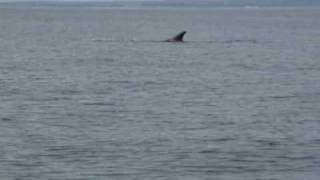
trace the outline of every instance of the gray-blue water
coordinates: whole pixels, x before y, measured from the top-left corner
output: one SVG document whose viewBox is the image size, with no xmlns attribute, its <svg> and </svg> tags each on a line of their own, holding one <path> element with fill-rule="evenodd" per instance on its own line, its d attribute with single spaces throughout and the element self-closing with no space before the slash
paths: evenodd
<svg viewBox="0 0 320 180">
<path fill-rule="evenodd" d="M 0 15 L 0 180 L 103 180 L 107 179 L 210 180 L 318 180 L 320 176 L 320 10 L 316 8 L 218 9 L 129 8 L 119 9 L 105 8 L 21 7 L 1 7 Z M 166 43 L 162 41 L 182 30 L 187 30 L 186 43 Z"/>
</svg>

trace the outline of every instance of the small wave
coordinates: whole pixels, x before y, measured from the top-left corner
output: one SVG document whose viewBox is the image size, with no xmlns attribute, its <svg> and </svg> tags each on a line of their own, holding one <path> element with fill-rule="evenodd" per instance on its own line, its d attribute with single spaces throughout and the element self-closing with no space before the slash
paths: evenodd
<svg viewBox="0 0 320 180">
<path fill-rule="evenodd" d="M 151 43 L 164 42 L 166 41 L 158 40 L 121 40 L 117 39 L 119 40 L 115 39 L 94 39 L 91 41 L 100 42 L 119 43 Z"/>
<path fill-rule="evenodd" d="M 101 102 L 84 102 L 81 104 L 89 106 L 114 106 L 117 104 L 113 103 Z"/>
<path fill-rule="evenodd" d="M 129 40 L 105 39 L 93 39 L 91 40 L 96 42 L 111 43 L 169 43 L 164 40 Z M 223 44 L 227 44 L 244 43 L 250 43 L 254 44 L 258 43 L 258 41 L 254 39 L 236 39 L 232 40 L 216 41 L 215 40 L 209 41 L 184 41 L 182 44 L 187 43 L 209 43 L 207 44 L 215 43 L 219 44 L 219 43 Z M 182 43 L 173 43 L 175 44 L 180 44 Z M 174 42 L 170 42 L 172 43 Z"/>
<path fill-rule="evenodd" d="M 3 121 L 12 121 L 12 119 L 7 117 L 4 117 L 0 119 Z"/>
<path fill-rule="evenodd" d="M 202 154 L 215 154 L 220 153 L 222 152 L 218 149 L 210 149 L 206 150 L 203 150 L 198 153 Z"/>
<path fill-rule="evenodd" d="M 243 8 L 248 9 L 260 9 L 260 7 L 258 6 L 252 6 L 246 5 L 248 6 L 244 6 Z"/>
<path fill-rule="evenodd" d="M 237 39 L 235 40 L 230 40 L 224 41 L 222 42 L 228 44 L 233 43 L 257 43 L 258 41 L 254 39 Z"/>
<path fill-rule="evenodd" d="M 273 95 L 275 96 L 270 96 L 270 98 L 275 99 L 284 99 L 297 98 L 297 96 L 295 95 Z"/>
</svg>

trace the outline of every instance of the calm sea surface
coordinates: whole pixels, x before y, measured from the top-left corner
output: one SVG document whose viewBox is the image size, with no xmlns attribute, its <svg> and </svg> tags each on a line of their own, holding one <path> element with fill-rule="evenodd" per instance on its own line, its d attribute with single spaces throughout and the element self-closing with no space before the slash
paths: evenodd
<svg viewBox="0 0 320 180">
<path fill-rule="evenodd" d="M 223 9 L 175 9 L 171 8 L 135 9 L 44 7 L 40 8 L 24 7 L 0 7 L 0 180 L 103 180 L 107 179 L 168 180 L 319 180 L 320 174 L 320 9 L 313 8 Z M 166 43 L 162 41 L 186 29 L 186 43 Z"/>
</svg>

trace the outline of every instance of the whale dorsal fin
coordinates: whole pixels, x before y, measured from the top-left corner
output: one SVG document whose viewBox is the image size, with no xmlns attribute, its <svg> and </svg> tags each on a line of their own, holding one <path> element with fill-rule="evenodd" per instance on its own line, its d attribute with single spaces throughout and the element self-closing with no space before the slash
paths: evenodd
<svg viewBox="0 0 320 180">
<path fill-rule="evenodd" d="M 183 31 L 181 32 L 172 38 L 165 41 L 170 42 L 183 42 L 183 38 L 186 33 L 186 31 Z"/>
</svg>

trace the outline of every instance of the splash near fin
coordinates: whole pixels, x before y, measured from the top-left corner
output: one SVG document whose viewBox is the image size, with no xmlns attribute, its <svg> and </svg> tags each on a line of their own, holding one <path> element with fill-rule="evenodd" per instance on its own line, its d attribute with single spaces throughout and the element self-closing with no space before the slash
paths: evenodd
<svg viewBox="0 0 320 180">
<path fill-rule="evenodd" d="M 186 31 L 183 31 L 181 32 L 172 38 L 171 38 L 165 41 L 168 42 L 184 42 L 183 38 L 186 33 Z"/>
</svg>

